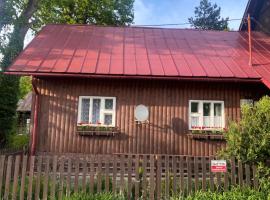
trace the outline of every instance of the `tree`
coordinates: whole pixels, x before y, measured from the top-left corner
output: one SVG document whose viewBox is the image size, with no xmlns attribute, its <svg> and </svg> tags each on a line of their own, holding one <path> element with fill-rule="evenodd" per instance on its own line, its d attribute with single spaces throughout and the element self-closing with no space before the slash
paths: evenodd
<svg viewBox="0 0 270 200">
<path fill-rule="evenodd" d="M 20 53 L 23 48 L 24 40 L 27 32 L 31 29 L 35 31 L 39 31 L 41 27 L 48 23 L 65 23 L 72 24 L 76 23 L 83 24 L 121 25 L 127 25 L 133 22 L 134 15 L 133 12 L 133 6 L 134 0 L 54 0 L 0 0 L 0 31 L 7 27 L 12 31 L 5 36 L 8 38 L 7 43 L 1 40 L 0 50 L 4 56 L 1 63 L 0 68 L 3 71 L 10 65 L 15 57 Z M 6 141 L 6 136 L 12 129 L 14 123 L 17 104 L 19 93 L 19 77 L 0 74 L 0 143 Z"/>
<path fill-rule="evenodd" d="M 213 4 L 207 0 L 201 0 L 200 4 L 197 8 L 196 6 L 195 9 L 194 14 L 195 12 L 195 18 L 191 17 L 188 19 L 192 26 L 193 27 L 197 29 L 210 30 L 227 30 L 228 28 L 228 19 L 230 18 L 223 19 L 225 18 L 221 18 L 220 14 L 221 8 L 217 6 L 217 3 Z"/>
<path fill-rule="evenodd" d="M 227 143 L 226 148 L 223 153 L 229 157 L 235 157 L 247 163 L 257 163 L 263 161 L 270 158 L 270 97 L 265 95 L 260 101 L 256 102 L 254 106 L 252 105 L 246 105 L 242 106 L 241 111 L 241 119 L 239 123 L 233 122 L 229 125 L 228 131 L 225 136 Z"/>
</svg>

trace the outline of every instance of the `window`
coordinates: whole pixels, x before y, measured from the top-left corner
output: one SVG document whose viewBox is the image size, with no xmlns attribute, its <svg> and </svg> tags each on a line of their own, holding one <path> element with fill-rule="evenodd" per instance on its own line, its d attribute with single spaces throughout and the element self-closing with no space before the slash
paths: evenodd
<svg viewBox="0 0 270 200">
<path fill-rule="evenodd" d="M 224 128 L 225 124 L 224 119 L 224 102 L 222 101 L 208 101 L 194 100 L 190 100 L 189 105 L 189 128 L 190 130 L 199 129 L 213 130 L 214 129 L 220 129 Z"/>
<path fill-rule="evenodd" d="M 240 99 L 240 104 L 241 108 L 242 106 L 248 104 L 246 105 L 251 105 L 251 107 L 254 103 L 255 102 L 251 99 Z"/>
<path fill-rule="evenodd" d="M 79 98 L 78 119 L 78 125 L 79 123 L 86 124 L 90 124 L 94 126 L 97 125 L 115 126 L 115 118 L 116 102 L 116 98 L 114 97 L 105 97 L 85 96 L 80 96 Z"/>
</svg>

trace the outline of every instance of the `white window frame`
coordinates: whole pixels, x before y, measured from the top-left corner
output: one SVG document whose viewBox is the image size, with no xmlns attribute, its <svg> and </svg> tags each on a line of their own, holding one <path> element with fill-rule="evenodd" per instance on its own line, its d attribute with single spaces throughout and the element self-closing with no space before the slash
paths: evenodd
<svg viewBox="0 0 270 200">
<path fill-rule="evenodd" d="M 88 99 L 90 100 L 89 113 L 89 122 L 93 121 L 92 120 L 92 116 L 91 118 L 92 112 L 93 99 L 100 99 L 101 101 L 100 106 L 100 124 L 88 124 L 91 126 L 104 126 L 115 127 L 116 109 L 116 97 L 95 96 L 79 96 L 78 111 L 77 121 L 77 125 L 79 125 L 81 122 L 81 115 L 82 99 Z M 112 116 L 112 124 L 110 125 L 105 125 L 104 122 L 104 118 L 105 114 L 111 114 Z M 113 101 L 113 107 L 111 110 L 105 109 L 105 100 L 108 99 L 112 99 Z"/>
<path fill-rule="evenodd" d="M 204 128 L 204 130 L 219 130 L 225 128 L 225 116 L 224 101 L 214 100 L 189 100 L 189 130 L 201 130 L 203 126 L 203 104 L 205 103 L 209 103 L 211 104 L 210 117 L 215 117 L 214 116 L 214 104 L 217 103 L 221 104 L 221 122 L 222 124 L 220 128 L 217 128 L 213 127 L 214 122 L 213 118 L 210 121 L 211 125 L 209 126 L 213 128 Z M 200 128 L 192 128 L 191 123 L 191 118 L 192 116 L 196 116 L 199 117 L 199 127 L 202 127 Z M 198 103 L 198 113 L 191 113 L 191 103 Z"/>
</svg>

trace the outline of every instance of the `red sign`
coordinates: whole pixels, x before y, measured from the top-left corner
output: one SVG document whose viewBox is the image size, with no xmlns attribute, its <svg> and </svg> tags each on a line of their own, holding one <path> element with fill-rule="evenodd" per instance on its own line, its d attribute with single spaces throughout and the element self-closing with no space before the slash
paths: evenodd
<svg viewBox="0 0 270 200">
<path fill-rule="evenodd" d="M 211 172 L 226 172 L 227 170 L 227 165 L 226 160 L 211 160 Z"/>
</svg>

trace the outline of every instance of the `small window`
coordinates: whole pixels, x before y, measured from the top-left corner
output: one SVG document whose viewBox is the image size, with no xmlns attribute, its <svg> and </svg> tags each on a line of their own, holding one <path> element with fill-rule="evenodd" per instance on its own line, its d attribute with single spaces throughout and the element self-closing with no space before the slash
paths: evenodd
<svg viewBox="0 0 270 200">
<path fill-rule="evenodd" d="M 192 100 L 190 101 L 189 122 L 189 126 L 190 130 L 203 129 L 209 130 L 218 129 L 224 128 L 225 125 L 224 120 L 224 102 L 222 101 L 198 101 Z"/>
<path fill-rule="evenodd" d="M 78 124 L 87 124 L 95 126 L 98 125 L 115 126 L 115 116 L 116 98 L 114 97 L 104 97 L 80 96 L 79 99 L 79 106 L 78 113 L 79 111 L 78 118 Z"/>
<path fill-rule="evenodd" d="M 255 102 L 251 99 L 240 99 L 240 106 L 242 107 L 244 105 L 251 105 L 251 107 L 254 103 Z"/>
<path fill-rule="evenodd" d="M 198 107 L 199 103 L 195 102 L 191 102 L 191 113 L 198 113 L 199 112 Z"/>
</svg>

